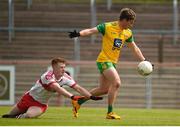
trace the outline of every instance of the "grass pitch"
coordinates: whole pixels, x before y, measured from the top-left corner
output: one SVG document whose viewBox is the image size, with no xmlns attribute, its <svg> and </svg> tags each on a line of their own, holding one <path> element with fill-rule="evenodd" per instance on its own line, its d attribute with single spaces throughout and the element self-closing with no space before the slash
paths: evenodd
<svg viewBox="0 0 180 127">
<path fill-rule="evenodd" d="M 45 114 L 44 113 L 41 117 L 34 119 L 10 119 L 0 118 L 0 126 L 8 125 L 9 126 L 61 126 L 92 126 L 90 125 L 99 126 L 112 126 L 127 125 L 131 126 L 132 125 L 137 125 L 135 126 L 142 125 L 150 126 L 159 125 L 163 126 L 170 125 L 179 125 L 180 127 L 180 110 L 159 109 L 154 109 L 150 110 L 144 109 L 115 109 L 115 112 L 120 115 L 121 115 L 122 119 L 123 120 L 109 120 L 105 119 L 106 113 L 106 108 L 90 108 L 84 107 L 80 110 L 78 118 L 73 118 L 71 110 L 71 107 L 49 107 Z M 11 107 L 0 106 L 0 116 L 3 114 L 7 113 L 10 109 Z"/>
</svg>

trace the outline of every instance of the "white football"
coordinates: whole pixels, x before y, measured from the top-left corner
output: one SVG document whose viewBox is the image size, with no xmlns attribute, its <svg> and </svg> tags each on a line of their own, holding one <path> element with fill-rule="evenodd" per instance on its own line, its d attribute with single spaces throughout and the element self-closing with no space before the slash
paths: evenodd
<svg viewBox="0 0 180 127">
<path fill-rule="evenodd" d="M 153 69 L 153 68 L 152 64 L 148 61 L 143 61 L 139 63 L 138 66 L 138 71 L 140 75 L 145 76 L 146 76 L 152 73 Z"/>
</svg>

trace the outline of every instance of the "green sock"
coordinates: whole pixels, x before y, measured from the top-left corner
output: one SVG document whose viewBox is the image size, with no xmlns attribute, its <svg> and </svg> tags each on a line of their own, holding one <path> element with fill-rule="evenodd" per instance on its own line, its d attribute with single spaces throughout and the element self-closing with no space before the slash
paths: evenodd
<svg viewBox="0 0 180 127">
<path fill-rule="evenodd" d="M 112 105 L 108 105 L 108 113 L 112 112 L 113 110 L 113 109 Z"/>
<path fill-rule="evenodd" d="M 79 106 L 80 105 L 86 102 L 87 101 L 89 100 L 85 99 L 79 99 L 78 102 Z"/>
</svg>

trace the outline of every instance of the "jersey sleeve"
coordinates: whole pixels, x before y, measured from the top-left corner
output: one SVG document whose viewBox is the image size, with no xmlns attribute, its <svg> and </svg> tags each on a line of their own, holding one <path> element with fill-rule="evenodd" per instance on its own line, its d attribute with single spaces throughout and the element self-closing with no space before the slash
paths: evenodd
<svg viewBox="0 0 180 127">
<path fill-rule="evenodd" d="M 68 86 L 72 88 L 76 85 L 76 83 L 74 79 L 70 76 L 66 74 L 65 73 L 64 80 L 64 85 Z"/>
<path fill-rule="evenodd" d="M 131 30 L 129 34 L 131 36 L 127 39 L 126 40 L 127 43 L 131 43 L 135 41 L 134 40 L 133 35 Z"/>
<path fill-rule="evenodd" d="M 40 79 L 44 87 L 45 86 L 49 86 L 54 83 L 56 83 L 55 78 L 54 80 L 53 73 L 50 71 L 47 72 L 41 76 L 41 79 Z"/>
<path fill-rule="evenodd" d="M 76 85 L 76 82 L 74 80 L 70 80 L 66 82 L 66 85 L 72 88 Z"/>
<path fill-rule="evenodd" d="M 99 32 L 103 35 L 105 34 L 105 23 L 103 23 L 98 25 L 97 24 L 97 28 Z"/>
<path fill-rule="evenodd" d="M 131 43 L 135 41 L 134 40 L 133 36 L 129 37 L 126 41 L 127 43 Z"/>
</svg>

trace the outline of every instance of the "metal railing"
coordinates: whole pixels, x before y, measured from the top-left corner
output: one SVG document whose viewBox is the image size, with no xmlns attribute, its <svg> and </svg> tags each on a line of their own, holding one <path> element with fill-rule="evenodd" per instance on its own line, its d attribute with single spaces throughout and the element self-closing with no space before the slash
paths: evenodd
<svg viewBox="0 0 180 127">
<path fill-rule="evenodd" d="M 57 28 L 51 27 L 13 27 L 13 31 L 21 32 L 25 31 L 30 32 L 68 32 L 74 30 L 75 28 L 67 28 L 59 27 L 60 28 L 56 27 Z M 134 28 L 133 33 L 137 34 L 135 33 L 140 34 L 150 34 L 154 35 L 158 34 L 163 35 L 173 35 L 174 33 L 174 31 L 172 30 L 155 30 L 151 29 L 153 30 L 149 29 L 148 30 L 140 29 L 135 29 Z M 9 31 L 9 27 L 0 27 L 0 31 Z M 176 31 L 176 34 L 178 35 L 180 34 L 180 30 Z M 76 28 L 76 29 L 77 30 L 81 30 L 86 28 Z"/>
<path fill-rule="evenodd" d="M 178 36 L 177 38 L 178 24 L 178 1 L 177 0 L 173 0 L 173 32 L 174 30 L 173 42 L 174 46 L 177 42 L 177 40 Z"/>
<path fill-rule="evenodd" d="M 91 0 L 91 8 L 90 6 L 91 10 L 90 8 L 91 12 L 91 27 L 93 27 L 97 25 L 97 20 L 96 11 L 96 7 L 95 0 Z M 94 43 L 96 39 L 96 35 L 91 35 L 91 43 Z"/>
<path fill-rule="evenodd" d="M 12 0 L 8 0 L 8 39 L 10 43 L 11 41 L 14 36 L 14 1 Z"/>
<path fill-rule="evenodd" d="M 32 5 L 32 0 L 27 0 L 27 8 L 30 9 Z"/>
</svg>

